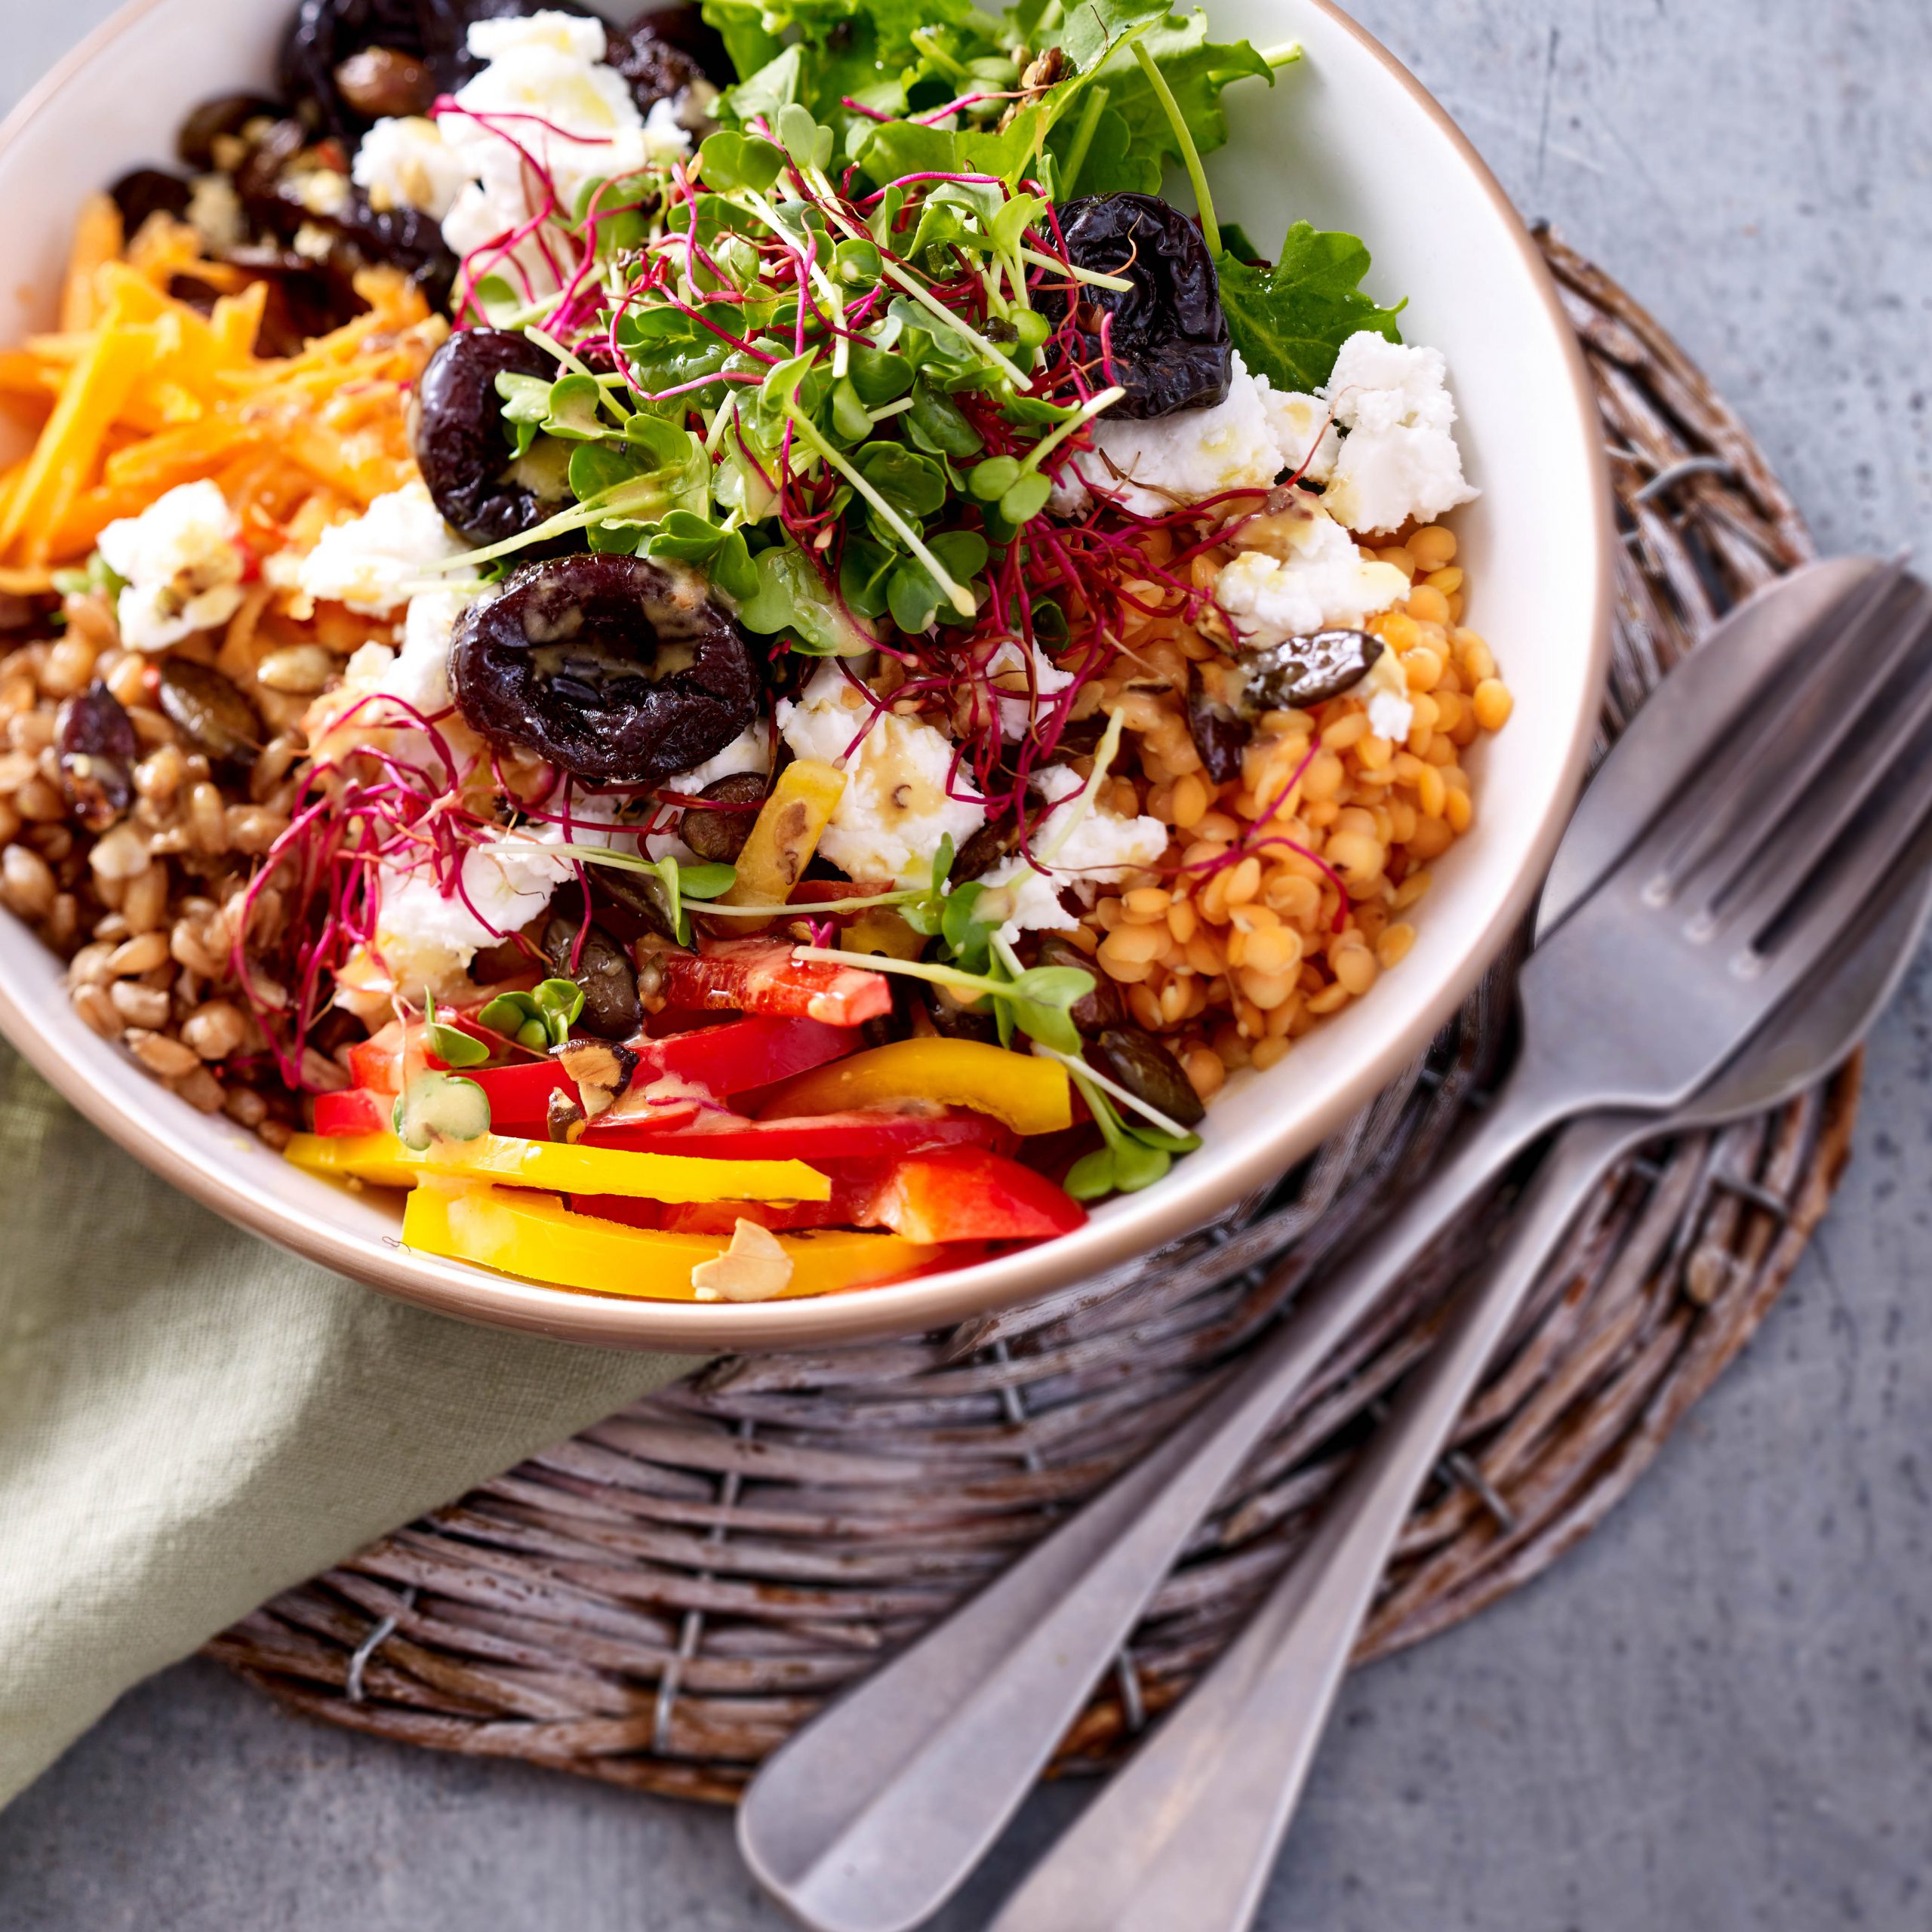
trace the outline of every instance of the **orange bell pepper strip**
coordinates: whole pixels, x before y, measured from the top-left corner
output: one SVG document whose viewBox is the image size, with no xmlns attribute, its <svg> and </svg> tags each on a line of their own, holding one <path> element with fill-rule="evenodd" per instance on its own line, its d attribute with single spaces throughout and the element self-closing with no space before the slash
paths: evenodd
<svg viewBox="0 0 1932 1932">
<path fill-rule="evenodd" d="M 935 1038 L 903 1041 L 866 1051 L 787 1081 L 766 1097 L 759 1112 L 768 1119 L 901 1106 L 909 1101 L 961 1106 L 996 1118 L 1024 1137 L 1063 1131 L 1072 1124 L 1071 1087 L 1065 1069 L 1055 1062 L 973 1041 Z"/>
<path fill-rule="evenodd" d="M 357 1137 L 294 1136 L 286 1150 L 287 1158 L 307 1172 L 383 1186 L 408 1186 L 428 1174 L 558 1192 L 621 1195 L 678 1203 L 731 1199 L 820 1201 L 830 1198 L 831 1183 L 825 1175 L 799 1161 L 725 1161 L 538 1141 L 487 1133 L 470 1141 L 438 1140 L 420 1153 L 405 1147 L 392 1133 Z"/>
<path fill-rule="evenodd" d="M 571 1211 L 554 1198 L 438 1179 L 418 1187 L 408 1198 L 402 1238 L 406 1247 L 472 1263 L 552 1285 L 656 1300 L 695 1301 L 692 1269 L 721 1255 L 731 1244 L 728 1237 L 641 1229 Z M 873 1285 L 915 1273 L 940 1258 L 943 1251 L 885 1234 L 829 1230 L 779 1238 L 793 1269 L 781 1298 L 801 1298 Z"/>
</svg>

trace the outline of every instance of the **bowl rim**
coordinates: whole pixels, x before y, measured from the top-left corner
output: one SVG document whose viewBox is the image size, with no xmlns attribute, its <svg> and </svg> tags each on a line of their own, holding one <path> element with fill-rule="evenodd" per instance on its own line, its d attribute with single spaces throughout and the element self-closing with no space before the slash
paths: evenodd
<svg viewBox="0 0 1932 1932">
<path fill-rule="evenodd" d="M 87 1066 L 69 1060 L 0 983 L 0 1031 L 64 1100 L 156 1174 L 237 1226 L 390 1297 L 460 1319 L 605 1347 L 706 1354 L 848 1342 L 918 1334 L 1100 1280 L 1139 1257 L 1199 1227 L 1284 1171 L 1287 1136 L 1258 1133 L 1229 1158 L 1211 1195 L 1177 1186 L 1165 1208 L 1121 1225 L 1091 1223 L 1078 1274 L 1071 1279 L 1055 1261 L 1067 1238 L 958 1269 L 833 1295 L 753 1304 L 690 1303 L 558 1288 L 408 1251 L 392 1236 L 377 1240 L 332 1226 L 325 1211 L 333 1191 L 318 1180 L 315 1211 L 297 1209 L 147 1129 L 136 1100 L 91 1078 Z M 1587 765 L 1598 706 L 1584 704 L 1573 721 L 1551 808 L 1531 841 L 1527 860 L 1431 998 L 1371 1051 L 1324 1104 L 1297 1118 L 1294 1138 L 1306 1149 L 1329 1137 L 1392 1081 L 1457 1008 L 1525 914 L 1552 859 Z M 1567 365 L 1577 410 L 1595 445 L 1598 414 L 1586 356 L 1533 233 L 1472 141 L 1407 66 L 1333 0 L 1302 0 L 1378 63 L 1452 146 L 1518 251 Z M 131 0 L 51 66 L 0 124 L 0 155 L 4 155 L 113 42 L 171 0 Z M 1587 478 L 1596 531 L 1586 691 L 1601 691 L 1610 663 L 1615 534 L 1608 465 L 1597 462 Z M 1171 1183 L 1146 1197 L 1157 1203 L 1170 1194 Z M 149 1077 L 131 1065 L 121 1071 L 146 1083 Z"/>
</svg>

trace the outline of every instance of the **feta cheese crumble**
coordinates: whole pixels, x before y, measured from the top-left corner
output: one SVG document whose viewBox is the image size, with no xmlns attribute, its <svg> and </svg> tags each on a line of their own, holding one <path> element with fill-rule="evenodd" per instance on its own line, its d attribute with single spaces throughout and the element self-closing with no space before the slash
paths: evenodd
<svg viewBox="0 0 1932 1932">
<path fill-rule="evenodd" d="M 1216 581 L 1215 597 L 1247 647 L 1266 648 L 1329 628 L 1359 628 L 1368 617 L 1391 608 L 1407 596 L 1409 579 L 1395 566 L 1364 561 L 1350 534 L 1315 502 L 1296 503 L 1250 526 L 1241 540 L 1255 546 L 1242 550 L 1223 569 Z"/>
<path fill-rule="evenodd" d="M 1409 696 L 1406 675 L 1401 661 L 1392 651 L 1385 650 L 1373 664 L 1363 685 L 1368 695 L 1367 712 L 1371 731 L 1398 746 L 1405 744 L 1414 724 L 1414 708 Z"/>
<path fill-rule="evenodd" d="M 984 678 L 996 694 L 1003 737 L 1013 742 L 1026 739 L 1034 729 L 1038 714 L 1048 708 L 1050 700 L 1074 682 L 1075 673 L 1057 667 L 1035 645 L 1024 646 L 1011 639 L 1000 645 L 984 666 Z"/>
<path fill-rule="evenodd" d="M 1058 514 L 1078 513 L 1091 499 L 1088 491 L 1112 495 L 1130 512 L 1150 517 L 1238 488 L 1266 488 L 1308 454 L 1308 438 L 1300 438 L 1292 460 L 1278 437 L 1278 427 L 1288 431 L 1291 443 L 1298 439 L 1282 414 L 1269 407 L 1275 394 L 1265 377 L 1254 377 L 1236 351 L 1229 392 L 1219 404 L 1144 421 L 1098 417 L 1093 427 L 1094 451 L 1077 454 L 1071 464 L 1084 488 L 1059 488 L 1050 506 Z"/>
<path fill-rule="evenodd" d="M 425 485 L 419 481 L 377 499 L 361 517 L 329 527 L 300 566 L 297 581 L 300 590 L 317 601 L 340 601 L 358 614 L 388 616 L 410 600 L 411 589 L 429 568 L 462 555 L 466 546 L 446 526 Z"/>
<path fill-rule="evenodd" d="M 352 178 L 380 213 L 406 205 L 442 221 L 469 180 L 462 160 L 446 140 L 436 122 L 423 116 L 380 119 L 365 135 L 352 162 Z"/>
<path fill-rule="evenodd" d="M 429 186 L 438 192 L 451 180 L 460 180 L 441 215 L 445 240 L 460 257 L 508 241 L 537 213 L 531 162 L 547 177 L 566 215 L 588 182 L 635 173 L 649 161 L 688 152 L 691 140 L 669 100 L 655 103 L 648 118 L 641 115 L 626 80 L 605 62 L 608 37 L 601 21 L 546 11 L 528 16 L 474 20 L 468 29 L 468 50 L 488 64 L 455 95 L 455 109 L 441 116 L 437 131 L 451 159 L 447 170 L 419 146 L 411 151 Z M 542 248 L 525 241 L 513 257 L 538 291 L 555 288 L 556 280 Z M 385 185 L 407 189 L 406 168 Z M 385 137 L 385 152 L 394 155 L 395 137 Z"/>
<path fill-rule="evenodd" d="M 774 713 L 778 729 L 793 753 L 843 768 L 848 782 L 819 844 L 820 854 L 855 881 L 915 886 L 929 880 L 933 856 L 946 835 L 962 845 L 985 820 L 981 802 L 947 795 L 955 752 L 951 740 L 934 727 L 886 712 L 879 715 L 848 757 L 848 749 L 866 724 L 869 706 L 835 660 L 822 666 L 798 702 L 781 701 Z"/>
<path fill-rule="evenodd" d="M 1365 331 L 1345 343 L 1324 395 L 1345 431 L 1323 500 L 1337 521 L 1363 534 L 1392 532 L 1411 520 L 1432 521 L 1480 494 L 1466 483 L 1452 430 L 1458 415 L 1446 382 L 1446 360 L 1435 349 L 1401 346 Z"/>
<path fill-rule="evenodd" d="M 662 790 L 685 796 L 695 796 L 723 778 L 747 773 L 764 774 L 771 769 L 772 743 L 771 721 L 759 717 L 727 747 L 693 770 L 665 781 Z"/>
<path fill-rule="evenodd" d="M 1128 819 L 1097 804 L 1076 820 L 1072 819 L 1084 783 L 1070 766 L 1054 765 L 1040 774 L 1037 786 L 1048 808 L 1032 825 L 1027 842 L 1045 871 L 1017 852 L 983 875 L 988 890 L 974 909 L 980 919 L 1001 918 L 995 937 L 1011 946 L 1024 930 L 1064 931 L 1077 928 L 1080 918 L 1062 904 L 1061 892 L 1069 887 L 1090 904 L 1102 885 L 1120 884 L 1131 871 L 1156 865 L 1166 850 L 1171 834 L 1164 822 L 1146 815 Z"/>
<path fill-rule="evenodd" d="M 107 566 L 127 582 L 116 604 L 122 642 L 126 648 L 145 652 L 163 651 L 198 632 L 226 623 L 243 602 L 245 559 L 239 544 L 240 525 L 215 482 L 204 481 L 179 486 L 164 494 L 137 517 L 112 521 L 101 531 L 97 547 Z"/>
</svg>

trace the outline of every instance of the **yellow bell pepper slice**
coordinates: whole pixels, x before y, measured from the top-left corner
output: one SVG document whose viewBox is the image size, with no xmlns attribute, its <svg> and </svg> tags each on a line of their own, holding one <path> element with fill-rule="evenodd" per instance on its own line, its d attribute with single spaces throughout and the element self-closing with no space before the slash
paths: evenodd
<svg viewBox="0 0 1932 1932">
<path fill-rule="evenodd" d="M 727 1161 L 537 1141 L 488 1134 L 465 1143 L 438 1140 L 423 1152 L 408 1149 L 392 1133 L 332 1137 L 298 1134 L 289 1143 L 285 1157 L 307 1172 L 386 1186 L 408 1186 L 429 1174 L 564 1193 L 643 1198 L 671 1204 L 755 1200 L 823 1202 L 830 1199 L 830 1180 L 800 1161 Z"/>
<path fill-rule="evenodd" d="M 428 1179 L 411 1195 L 405 1212 L 402 1241 L 417 1251 L 475 1263 L 552 1285 L 658 1300 L 695 1301 L 691 1269 L 722 1254 L 730 1244 L 727 1238 L 639 1229 L 571 1211 L 555 1198 L 435 1178 Z M 877 1233 L 829 1230 L 780 1238 L 794 1270 L 781 1299 L 802 1298 L 878 1284 L 912 1273 L 940 1257 L 942 1249 Z"/>
<path fill-rule="evenodd" d="M 913 1100 L 964 1106 L 998 1118 L 1024 1137 L 1061 1131 L 1072 1125 L 1071 1088 L 1066 1069 L 1054 1062 L 977 1041 L 936 1038 L 903 1041 L 860 1053 L 784 1082 L 768 1095 L 760 1112 L 768 1119 L 884 1107 Z"/>
<path fill-rule="evenodd" d="M 819 761 L 799 758 L 785 768 L 761 808 L 736 863 L 737 880 L 716 903 L 727 906 L 784 905 L 816 852 L 820 839 L 844 792 L 846 777 L 835 767 Z M 762 932 L 772 922 L 768 919 L 731 920 L 729 923 L 734 937 Z"/>
</svg>

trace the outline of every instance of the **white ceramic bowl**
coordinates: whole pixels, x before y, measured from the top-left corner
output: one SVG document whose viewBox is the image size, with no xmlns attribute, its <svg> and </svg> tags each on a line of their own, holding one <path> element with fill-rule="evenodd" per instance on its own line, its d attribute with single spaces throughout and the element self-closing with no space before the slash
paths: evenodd
<svg viewBox="0 0 1932 1932">
<path fill-rule="evenodd" d="M 1491 641 L 1517 703 L 1509 726 L 1476 755 L 1477 826 L 1440 864 L 1407 961 L 1268 1074 L 1238 1078 L 1213 1109 L 1204 1147 L 1155 1189 L 1106 1205 L 1078 1233 L 1034 1251 L 903 1284 L 815 1300 L 702 1307 L 553 1291 L 401 1250 L 393 1209 L 298 1174 L 231 1123 L 198 1115 L 81 1023 L 65 998 L 59 966 L 27 930 L 0 913 L 0 1027 L 39 1071 L 91 1120 L 157 1172 L 238 1225 L 392 1294 L 460 1316 L 611 1346 L 697 1349 L 762 1348 L 918 1331 L 1064 1286 L 1155 1248 L 1276 1177 L 1367 1102 L 1426 1044 L 1522 915 L 1550 857 L 1582 771 L 1607 655 L 1610 520 L 1598 424 L 1582 360 L 1539 254 L 1494 178 L 1444 113 L 1395 60 L 1324 0 L 1211 0 L 1217 35 L 1303 42 L 1308 57 L 1269 88 L 1244 82 L 1227 95 L 1234 138 L 1209 161 L 1219 208 L 1266 247 L 1297 217 L 1364 235 L 1376 254 L 1373 292 L 1409 297 L 1405 331 L 1447 354 L 1469 472 L 1485 493 L 1457 521 L 1473 589 L 1471 620 Z M 265 80 L 290 0 L 137 0 L 51 75 L 0 131 L 0 202 L 9 211 L 0 340 L 44 326 L 82 198 L 137 162 L 166 158 L 180 115 L 213 91 Z"/>
</svg>

